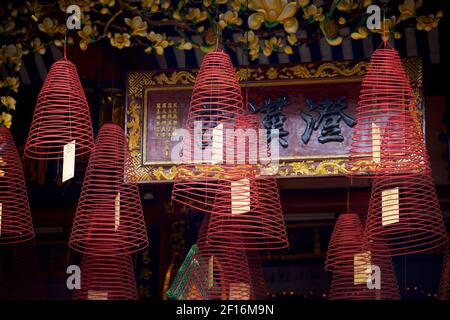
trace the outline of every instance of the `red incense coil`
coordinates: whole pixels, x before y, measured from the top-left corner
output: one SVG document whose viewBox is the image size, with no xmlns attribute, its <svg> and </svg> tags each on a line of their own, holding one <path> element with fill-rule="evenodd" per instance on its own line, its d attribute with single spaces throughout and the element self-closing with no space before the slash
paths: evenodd
<svg viewBox="0 0 450 320">
<path fill-rule="evenodd" d="M 29 205 L 22 165 L 12 136 L 9 130 L 4 127 L 0 127 L 0 202 L 1 206 L 0 215 L 0 244 L 9 244 L 23 242 L 30 240 L 35 237 Z"/>
<path fill-rule="evenodd" d="M 112 124 L 105 124 L 100 130 L 95 147 L 91 155 L 72 229 L 69 245 L 74 250 L 87 254 L 106 256 L 129 254 L 143 249 L 148 246 L 148 241 L 141 202 L 138 187 L 133 181 L 127 181 L 126 177 L 133 176 L 133 165 L 122 127 Z"/>
<path fill-rule="evenodd" d="M 208 233 L 208 239 L 214 239 L 216 247 L 231 248 L 248 250 L 274 250 L 288 248 L 287 234 L 280 201 L 277 184 L 275 178 L 267 177 L 262 177 L 256 179 L 240 181 L 234 183 L 233 187 L 223 185 L 217 193 L 214 212 L 211 216 Z M 233 192 L 233 190 L 238 188 L 244 189 L 239 192 Z"/>
<path fill-rule="evenodd" d="M 207 239 L 206 235 L 209 219 L 206 215 L 200 229 L 198 241 L 199 251 L 205 263 L 205 272 L 207 279 L 207 287 L 209 299 L 231 300 L 247 300 L 254 299 L 254 295 L 252 285 L 252 281 L 245 251 L 234 249 L 217 247 L 214 242 L 214 239 Z"/>
<path fill-rule="evenodd" d="M 388 245 L 391 256 L 417 253 L 429 250 L 443 245 L 447 240 L 444 224 L 431 174 L 412 173 L 399 176 L 381 177 L 374 180 L 366 226 L 366 235 L 374 246 L 385 240 Z"/>
<path fill-rule="evenodd" d="M 133 263 L 129 255 L 110 257 L 100 257 L 84 255 L 82 259 L 81 268 L 81 288 L 74 291 L 73 300 L 138 300 L 139 296 L 137 290 Z"/>
<path fill-rule="evenodd" d="M 243 105 L 241 91 L 235 71 L 230 58 L 226 53 L 216 51 L 206 54 L 198 73 L 192 94 L 186 128 L 190 135 L 190 139 L 185 139 L 181 154 L 181 163 L 178 168 L 172 195 L 173 200 L 182 204 L 190 206 L 200 211 L 211 213 L 215 191 L 221 187 L 217 185 L 217 179 L 231 180 L 251 175 L 253 170 L 247 166 L 236 166 L 236 151 L 232 156 L 226 151 L 237 146 L 230 144 L 226 136 L 227 130 L 236 128 L 236 119 L 243 114 Z M 198 156 L 203 152 L 205 156 Z"/>
<path fill-rule="evenodd" d="M 355 285 L 353 275 L 347 274 L 334 273 L 332 277 L 330 289 L 329 294 L 329 300 L 372 300 L 376 299 L 376 290 L 368 288 L 366 283 L 356 284 Z"/>
<path fill-rule="evenodd" d="M 75 65 L 64 57 L 53 64 L 48 74 L 44 84 L 39 94 L 36 107 L 27 141 L 25 147 L 25 155 L 31 158 L 40 160 L 63 159 L 63 146 L 74 140 L 75 140 L 76 148 L 76 157 L 90 152 L 94 145 L 92 125 L 91 121 L 89 108 Z"/>
<path fill-rule="evenodd" d="M 325 265 L 325 270 L 344 275 L 353 277 L 355 275 L 356 269 L 370 265 L 370 251 L 368 242 L 364 234 L 363 228 L 358 214 L 353 212 L 346 212 L 339 215 L 329 243 Z"/>
<path fill-rule="evenodd" d="M 450 300 L 450 247 L 448 243 L 447 243 L 444 254 L 443 259 L 443 263 L 441 276 L 439 289 L 438 294 L 438 299 L 441 300 Z"/>
<path fill-rule="evenodd" d="M 356 124 L 353 130 L 353 137 L 350 150 L 349 167 L 350 175 L 354 176 L 381 175 L 428 171 L 429 169 L 428 157 L 425 150 L 415 97 L 407 76 L 402 66 L 398 52 L 392 48 L 379 48 L 373 54 L 363 79 L 356 116 Z"/>
</svg>

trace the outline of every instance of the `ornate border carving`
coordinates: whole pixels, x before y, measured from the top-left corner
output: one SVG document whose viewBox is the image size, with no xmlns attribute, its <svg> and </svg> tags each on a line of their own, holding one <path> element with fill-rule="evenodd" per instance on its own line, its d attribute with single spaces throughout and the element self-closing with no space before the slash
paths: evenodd
<svg viewBox="0 0 450 320">
<path fill-rule="evenodd" d="M 142 152 L 142 136 L 143 92 L 146 87 L 156 87 L 171 86 L 175 88 L 193 86 L 197 72 L 197 70 L 177 70 L 172 72 L 158 71 L 133 71 L 128 73 L 127 82 L 126 133 L 128 139 L 128 144 L 137 172 L 136 178 L 138 182 L 164 182 L 173 180 L 177 172 L 177 167 L 173 165 L 143 165 Z M 307 63 L 292 65 L 268 66 L 258 66 L 238 68 L 236 72 L 238 79 L 245 82 L 245 86 L 267 86 L 277 80 L 277 85 L 283 81 L 289 84 L 300 84 L 328 82 L 356 82 L 360 81 L 368 65 L 368 61 L 336 61 L 338 62 L 315 63 Z M 279 177 L 290 177 L 326 175 L 342 175 L 347 173 L 347 155 L 336 155 L 335 157 L 319 158 L 309 158 L 305 160 L 284 161 L 280 163 Z M 405 58 L 402 62 L 416 94 L 419 107 L 423 110 L 423 79 L 422 60 L 418 58 Z"/>
</svg>

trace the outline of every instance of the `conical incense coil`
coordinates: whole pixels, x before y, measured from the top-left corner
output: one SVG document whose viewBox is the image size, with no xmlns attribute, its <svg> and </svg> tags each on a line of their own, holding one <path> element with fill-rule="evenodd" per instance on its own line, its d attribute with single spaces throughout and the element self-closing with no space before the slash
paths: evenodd
<svg viewBox="0 0 450 320">
<path fill-rule="evenodd" d="M 182 204 L 187 205 L 204 212 L 212 212 L 212 205 L 216 189 L 221 187 L 217 185 L 217 178 L 230 179 L 252 175 L 253 169 L 243 166 L 236 165 L 236 152 L 230 155 L 229 149 L 236 149 L 236 145 L 230 145 L 226 136 L 228 131 L 236 129 L 236 119 L 243 114 L 243 105 L 241 91 L 235 71 L 230 58 L 226 53 L 216 51 L 206 54 L 199 71 L 195 82 L 188 115 L 185 125 L 190 138 L 183 140 L 183 147 L 179 154 L 180 159 L 172 195 L 173 200 Z"/>
<path fill-rule="evenodd" d="M 211 215 L 208 233 L 208 239 L 214 239 L 214 242 L 217 247 L 242 249 L 247 250 L 270 250 L 283 249 L 288 247 L 287 233 L 278 192 L 278 187 L 275 178 L 267 177 L 263 177 L 254 179 L 237 181 L 227 186 L 222 186 L 216 195 L 214 214 Z"/>
<path fill-rule="evenodd" d="M 63 159 L 64 146 L 70 142 L 75 141 L 75 154 L 78 156 L 88 153 L 92 150 L 94 143 L 92 126 L 89 108 L 75 65 L 64 57 L 53 64 L 48 74 L 44 84 L 39 94 L 30 130 L 25 147 L 25 155 L 31 158 L 42 160 L 59 159 Z"/>
<path fill-rule="evenodd" d="M 356 116 L 356 124 L 353 130 L 353 137 L 350 150 L 349 168 L 350 174 L 355 177 L 362 174 L 362 176 L 407 173 L 429 171 L 429 161 L 425 149 L 415 96 L 402 66 L 398 52 L 392 48 L 379 48 L 373 54 L 363 79 Z"/>
<path fill-rule="evenodd" d="M 35 237 L 29 205 L 27 193 L 21 161 L 12 136 L 9 130 L 4 127 L 0 127 L 0 222 L 0 244 L 9 244 L 23 242 L 30 240 Z"/>
<path fill-rule="evenodd" d="M 207 227 L 209 223 L 207 215 L 205 217 L 199 232 L 198 245 L 200 254 L 205 262 L 206 275 L 208 295 L 209 299 L 232 300 L 247 300 L 254 299 L 254 295 L 252 285 L 252 281 L 245 251 L 227 248 L 222 248 L 215 246 L 214 240 L 208 240 L 206 236 L 207 232 Z"/>
<path fill-rule="evenodd" d="M 363 228 L 358 214 L 351 212 L 346 212 L 339 215 L 329 243 L 325 265 L 325 270 L 330 271 L 336 274 L 339 273 L 348 276 L 354 277 L 356 282 L 365 281 L 368 275 L 367 270 L 370 266 L 371 258 L 371 253 L 368 242 L 364 234 Z"/>
<path fill-rule="evenodd" d="M 427 174 L 415 173 L 417 174 L 405 174 L 400 176 L 380 177 L 374 180 L 366 225 L 366 234 L 370 242 L 375 246 L 381 242 L 386 241 L 391 256 L 418 253 L 438 247 L 446 243 L 447 238 L 442 215 L 431 175 Z"/>
<path fill-rule="evenodd" d="M 122 128 L 112 124 L 106 124 L 101 129 L 97 138 L 95 147 L 91 155 L 73 225 L 69 246 L 75 250 L 83 253 L 104 256 L 108 256 L 128 254 L 141 250 L 148 246 L 148 241 L 141 202 L 138 187 L 133 181 L 127 181 L 126 177 L 133 176 L 133 165 Z"/>
<path fill-rule="evenodd" d="M 81 270 L 81 288 L 74 291 L 73 300 L 138 300 L 139 296 L 136 287 L 136 283 L 134 269 L 131 259 L 129 255 L 110 257 L 99 257 L 86 255 L 82 257 Z"/>
</svg>

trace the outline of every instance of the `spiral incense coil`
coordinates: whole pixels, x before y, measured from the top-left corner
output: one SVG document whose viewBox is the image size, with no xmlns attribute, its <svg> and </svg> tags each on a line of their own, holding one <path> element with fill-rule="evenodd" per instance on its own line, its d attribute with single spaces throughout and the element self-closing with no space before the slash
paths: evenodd
<svg viewBox="0 0 450 320">
<path fill-rule="evenodd" d="M 134 269 L 131 259 L 129 255 L 110 257 L 100 257 L 84 255 L 82 259 L 81 268 L 81 288 L 74 291 L 73 300 L 138 300 L 139 296 L 137 290 Z"/>
<path fill-rule="evenodd" d="M 346 212 L 339 215 L 329 243 L 325 265 L 325 270 L 330 271 L 336 274 L 338 273 L 344 276 L 358 277 L 362 278 L 367 277 L 365 270 L 370 267 L 371 259 L 371 253 L 368 242 L 364 234 L 363 228 L 358 214 L 351 212 Z"/>
<path fill-rule="evenodd" d="M 349 167 L 349 175 L 356 177 L 360 176 L 365 177 L 372 175 L 382 175 L 429 171 L 429 160 L 425 149 L 415 96 L 401 63 L 398 52 L 392 48 L 379 48 L 374 52 L 367 69 L 366 73 L 363 78 L 356 118 L 356 124 L 353 130 L 353 137 L 350 150 Z"/>
<path fill-rule="evenodd" d="M 261 177 L 256 179 L 242 181 L 233 185 L 224 186 L 217 191 L 214 212 L 211 216 L 208 232 L 208 239 L 214 239 L 216 247 L 224 248 L 232 248 L 248 250 L 274 250 L 288 248 L 288 242 L 286 228 L 284 221 L 276 180 L 269 177 L 265 178 Z"/>
<path fill-rule="evenodd" d="M 442 270 L 440 284 L 438 294 L 438 299 L 441 300 L 450 300 L 450 248 L 449 243 L 447 243 L 444 254 Z"/>
<path fill-rule="evenodd" d="M 202 63 L 195 82 L 190 104 L 188 115 L 185 125 L 191 139 L 183 139 L 183 147 L 179 154 L 181 163 L 178 168 L 172 195 L 172 200 L 207 213 L 211 214 L 215 191 L 222 186 L 217 184 L 217 179 L 223 179 L 231 181 L 238 178 L 244 178 L 253 174 L 254 169 L 244 166 L 237 165 L 236 159 L 237 151 L 230 155 L 230 147 L 234 150 L 238 147 L 229 143 L 227 133 L 236 129 L 236 119 L 243 114 L 243 105 L 241 91 L 235 71 L 230 58 L 226 53 L 215 51 L 206 54 Z"/>
<path fill-rule="evenodd" d="M 0 127 L 0 244 L 8 244 L 24 242 L 34 238 L 35 235 L 32 222 L 27 193 L 21 161 L 12 136 L 9 130 L 4 127 Z"/>
<path fill-rule="evenodd" d="M 355 284 L 353 276 L 348 274 L 333 273 L 331 283 L 329 294 L 329 300 L 376 300 L 376 290 L 368 288 L 366 283 Z"/>
<path fill-rule="evenodd" d="M 384 240 L 389 245 L 390 256 L 418 253 L 438 247 L 446 243 L 447 238 L 443 220 L 431 174 L 412 173 L 399 176 L 381 177 L 374 180 L 366 225 L 366 234 L 370 242 L 376 245 Z"/>
<path fill-rule="evenodd" d="M 82 253 L 103 256 L 110 256 L 128 254 L 141 250 L 148 246 L 148 241 L 141 202 L 138 187 L 133 181 L 126 181 L 125 177 L 132 176 L 134 169 L 122 128 L 112 124 L 106 124 L 101 128 L 93 151 L 90 158 L 76 213 L 69 244 L 72 249 Z"/>
<path fill-rule="evenodd" d="M 209 222 L 209 217 L 205 216 L 204 220 L 200 229 L 197 244 L 202 258 L 205 263 L 205 271 L 207 282 L 208 299 L 231 300 L 247 300 L 254 299 L 254 295 L 252 285 L 252 279 L 249 270 L 247 257 L 244 250 L 217 247 L 213 239 L 207 239 L 208 226 Z"/>
<path fill-rule="evenodd" d="M 92 126 L 89 108 L 75 65 L 64 57 L 53 64 L 48 74 L 44 84 L 39 94 L 30 130 L 26 144 L 24 154 L 29 157 L 40 160 L 63 159 L 63 146 L 75 140 L 76 147 L 75 151 L 77 157 L 88 153 L 92 150 L 94 143 Z"/>
</svg>

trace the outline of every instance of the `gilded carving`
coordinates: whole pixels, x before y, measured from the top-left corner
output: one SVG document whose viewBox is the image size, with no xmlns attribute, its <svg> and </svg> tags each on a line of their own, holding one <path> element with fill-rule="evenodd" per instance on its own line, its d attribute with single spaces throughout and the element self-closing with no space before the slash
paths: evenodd
<svg viewBox="0 0 450 320">
<path fill-rule="evenodd" d="M 144 88 L 154 86 L 184 86 L 189 87 L 193 85 L 197 71 L 180 70 L 169 73 L 148 71 L 129 72 L 128 77 L 128 87 L 127 124 L 126 124 L 129 147 L 136 170 L 136 175 L 132 178 L 139 182 L 152 181 L 162 181 L 173 180 L 177 173 L 178 168 L 174 165 L 161 166 L 143 165 L 142 150 L 141 114 L 143 106 L 143 96 Z M 244 67 L 237 69 L 236 74 L 239 80 L 246 82 L 246 85 L 260 81 L 297 80 L 317 79 L 317 81 L 334 78 L 339 79 L 347 77 L 361 77 L 365 72 L 368 62 L 343 61 L 343 62 L 311 63 L 280 67 L 268 66 Z M 347 173 L 347 165 L 348 159 L 341 156 L 324 159 L 310 160 L 294 159 L 280 163 L 280 168 L 277 175 L 289 177 L 298 176 L 331 175 L 341 175 Z M 423 83 L 422 68 L 422 62 L 420 58 L 408 58 L 403 60 L 404 67 L 414 89 L 419 107 L 422 100 Z M 195 176 L 196 172 L 183 172 L 183 174 Z M 217 173 L 218 178 L 221 173 Z"/>
</svg>

